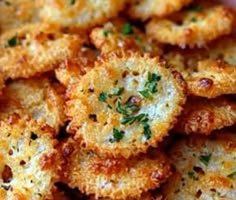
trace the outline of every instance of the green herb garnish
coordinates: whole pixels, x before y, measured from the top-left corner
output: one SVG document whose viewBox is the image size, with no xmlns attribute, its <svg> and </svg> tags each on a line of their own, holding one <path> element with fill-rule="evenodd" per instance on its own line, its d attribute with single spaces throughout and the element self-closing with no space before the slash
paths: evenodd
<svg viewBox="0 0 236 200">
<path fill-rule="evenodd" d="M 115 128 L 113 128 L 113 139 L 112 137 L 109 141 L 112 143 L 115 142 L 119 142 L 124 136 L 124 134 L 125 132 L 121 130 L 121 131 Z"/>
<path fill-rule="evenodd" d="M 133 28 L 130 23 L 125 23 L 125 24 L 122 29 L 122 34 L 125 35 L 129 35 L 134 33 L 134 32 Z"/>
<path fill-rule="evenodd" d="M 132 116 L 124 116 L 121 120 L 121 124 L 124 124 L 122 125 L 129 123 L 130 125 L 134 123 L 135 122 L 139 122 L 143 123 L 148 121 L 148 114 L 138 114 L 140 115 Z"/>
<path fill-rule="evenodd" d="M 108 96 L 110 97 L 115 96 L 119 96 L 123 93 L 124 89 L 123 87 L 119 88 L 114 89 L 114 91 Z"/>
<path fill-rule="evenodd" d="M 200 161 L 206 166 L 208 166 L 209 162 L 211 158 L 212 154 L 211 153 L 206 155 L 201 155 L 199 158 Z"/>
<path fill-rule="evenodd" d="M 191 22 L 197 22 L 197 18 L 193 17 L 191 20 Z"/>
<path fill-rule="evenodd" d="M 70 5 L 74 5 L 76 1 L 77 0 L 70 0 Z"/>
<path fill-rule="evenodd" d="M 231 172 L 231 173 L 227 175 L 227 177 L 232 179 L 235 175 L 236 177 L 236 171 L 235 171 Z"/>
<path fill-rule="evenodd" d="M 104 30 L 103 33 L 104 36 L 107 37 L 108 37 L 108 36 L 111 32 L 107 30 Z"/>
<path fill-rule="evenodd" d="M 147 141 L 148 140 L 151 138 L 151 134 L 150 125 L 146 123 L 143 124 L 144 131 L 144 135 Z"/>
<path fill-rule="evenodd" d="M 19 44 L 19 42 L 17 36 L 16 36 L 12 37 L 12 38 L 8 40 L 7 46 L 9 47 L 13 47 Z"/>
<path fill-rule="evenodd" d="M 193 171 L 189 171 L 188 174 L 189 178 L 193 179 L 194 180 L 198 180 L 198 179 L 194 172 Z"/>
<path fill-rule="evenodd" d="M 100 100 L 98 101 L 105 102 L 107 101 L 107 93 L 103 92 L 101 93 L 100 94 L 98 99 Z"/>
<path fill-rule="evenodd" d="M 199 12 L 203 11 L 203 7 L 198 5 L 192 5 L 187 8 L 189 11 Z"/>
<path fill-rule="evenodd" d="M 131 115 L 135 112 L 137 112 L 140 108 L 140 106 L 132 104 L 133 103 L 129 102 L 126 104 L 122 105 L 119 99 L 117 102 L 117 105 L 116 110 L 119 114 L 120 113 L 124 115 Z"/>
<path fill-rule="evenodd" d="M 157 82 L 161 80 L 161 76 L 157 75 L 159 74 L 151 73 L 149 71 L 148 76 L 148 81 L 145 83 L 144 90 L 140 91 L 139 93 L 144 97 L 150 99 L 154 96 L 152 95 L 158 91 L 157 88 Z"/>
</svg>

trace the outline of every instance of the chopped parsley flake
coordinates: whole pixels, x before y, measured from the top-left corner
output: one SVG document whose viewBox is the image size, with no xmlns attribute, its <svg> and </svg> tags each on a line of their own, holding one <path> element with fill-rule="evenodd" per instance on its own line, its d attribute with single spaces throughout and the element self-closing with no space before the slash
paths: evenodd
<svg viewBox="0 0 236 200">
<path fill-rule="evenodd" d="M 19 44 L 19 42 L 17 36 L 16 36 L 12 37 L 12 38 L 8 40 L 7 46 L 9 47 L 13 47 Z"/>
<path fill-rule="evenodd" d="M 236 171 L 233 171 L 233 172 L 227 175 L 227 177 L 233 179 L 231 178 L 236 177 Z"/>
<path fill-rule="evenodd" d="M 191 20 L 191 22 L 197 22 L 197 18 L 193 17 Z"/>
<path fill-rule="evenodd" d="M 189 171 L 188 174 L 189 178 L 193 179 L 194 180 L 198 180 L 197 176 L 196 175 L 193 171 Z"/>
<path fill-rule="evenodd" d="M 112 96 L 119 96 L 123 93 L 124 89 L 123 87 L 119 88 L 114 89 L 113 93 L 112 91 L 112 94 L 108 95 L 111 97 Z"/>
<path fill-rule="evenodd" d="M 138 111 L 139 109 L 140 111 L 140 106 L 132 104 L 133 103 L 129 102 L 126 104 L 122 105 L 120 101 L 118 99 L 117 104 L 116 110 L 119 114 L 120 113 L 124 115 L 132 115 L 133 113 Z"/>
<path fill-rule="evenodd" d="M 100 100 L 98 101 L 105 102 L 107 101 L 107 93 L 103 92 L 101 93 L 100 94 L 98 99 Z"/>
<path fill-rule="evenodd" d="M 119 142 L 124 136 L 124 134 L 125 132 L 121 130 L 119 130 L 115 128 L 113 128 L 113 138 L 112 138 L 109 140 L 111 143 L 115 142 Z"/>
<path fill-rule="evenodd" d="M 125 35 L 129 35 L 134 33 L 134 32 L 133 28 L 130 23 L 125 23 L 125 24 L 122 29 L 122 34 Z"/>
<path fill-rule="evenodd" d="M 206 155 L 201 155 L 199 158 L 200 161 L 206 166 L 208 166 L 209 162 L 211 158 L 212 154 L 211 153 Z"/>
<path fill-rule="evenodd" d="M 104 30 L 103 33 L 104 36 L 107 37 L 108 37 L 108 36 L 111 32 L 107 30 Z"/>
<path fill-rule="evenodd" d="M 192 5 L 187 8 L 189 11 L 199 12 L 203 11 L 203 7 L 198 5 Z"/>
<path fill-rule="evenodd" d="M 151 138 L 151 134 L 150 125 L 146 123 L 143 124 L 144 131 L 144 135 L 147 141 L 148 140 Z"/>
<path fill-rule="evenodd" d="M 70 0 L 70 5 L 74 5 L 76 1 L 77 0 Z"/>
<path fill-rule="evenodd" d="M 144 90 L 140 91 L 139 93 L 144 97 L 150 99 L 154 96 L 152 95 L 158 91 L 157 88 L 157 82 L 161 80 L 161 76 L 157 75 L 159 74 L 151 73 L 149 71 L 148 76 L 148 81 L 145 83 Z"/>
<path fill-rule="evenodd" d="M 124 116 L 121 121 L 121 124 L 125 124 L 129 123 L 130 125 L 134 123 L 135 122 L 139 122 L 143 123 L 148 121 L 148 114 L 138 114 L 140 115 L 132 116 Z"/>
</svg>

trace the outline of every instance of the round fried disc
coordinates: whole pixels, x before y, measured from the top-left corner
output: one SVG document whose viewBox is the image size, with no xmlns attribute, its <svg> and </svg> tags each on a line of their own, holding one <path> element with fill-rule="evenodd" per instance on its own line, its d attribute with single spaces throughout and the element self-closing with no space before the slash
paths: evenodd
<svg viewBox="0 0 236 200">
<path fill-rule="evenodd" d="M 76 138 L 82 140 L 86 148 L 93 150 L 97 152 L 117 156 L 121 155 L 127 157 L 146 151 L 148 147 L 155 146 L 168 134 L 168 130 L 172 127 L 181 111 L 183 103 L 185 102 L 185 83 L 180 75 L 176 72 L 172 72 L 167 69 L 155 58 L 151 58 L 147 55 L 141 56 L 138 54 L 130 54 L 124 53 L 122 54 L 112 54 L 106 57 L 84 76 L 81 78 L 80 82 L 70 85 L 67 92 L 66 113 L 71 121 L 69 128 L 71 132 L 76 134 Z"/>
</svg>

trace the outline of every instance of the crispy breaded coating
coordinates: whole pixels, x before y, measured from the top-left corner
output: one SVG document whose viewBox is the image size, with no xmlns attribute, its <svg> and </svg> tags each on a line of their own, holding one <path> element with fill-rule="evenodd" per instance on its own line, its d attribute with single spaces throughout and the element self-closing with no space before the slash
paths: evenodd
<svg viewBox="0 0 236 200">
<path fill-rule="evenodd" d="M 72 60 L 66 60 L 62 63 L 61 63 L 59 67 L 55 69 L 55 73 L 56 77 L 60 83 L 66 86 L 69 86 L 67 85 L 72 84 L 79 81 L 82 76 L 88 72 L 86 71 L 88 71 L 94 67 L 94 64 L 98 57 L 99 53 L 97 50 L 89 48 L 90 47 L 81 47 L 79 54 L 77 58 Z"/>
<path fill-rule="evenodd" d="M 131 4 L 129 9 L 128 12 L 129 16 L 132 18 L 144 20 L 148 20 L 147 19 L 155 16 L 160 17 L 164 17 L 174 12 L 178 11 L 183 7 L 191 3 L 193 1 L 191 0 L 145 0 L 131 0 L 130 4 Z"/>
<path fill-rule="evenodd" d="M 187 79 L 188 89 L 189 94 L 202 97 L 213 98 L 226 94 L 235 94 L 236 92 L 236 67 L 228 64 L 223 61 L 219 60 L 218 61 L 210 60 L 203 60 L 205 61 L 198 62 L 198 71 L 196 72 L 191 73 L 190 75 Z"/>
<path fill-rule="evenodd" d="M 66 59 L 73 58 L 76 54 L 81 44 L 81 39 L 76 35 L 72 35 L 64 34 L 59 30 L 61 28 L 46 24 L 29 24 L 17 29 L 12 30 L 7 32 L 0 36 L 0 71 L 5 74 L 6 78 L 27 78 L 36 74 L 45 72 L 53 69 L 59 64 Z"/>
<path fill-rule="evenodd" d="M 0 14 L 1 12 L 0 19 L 0 32 L 4 32 L 10 30 L 10 29 L 19 27 L 27 23 L 34 22 L 38 21 L 38 15 L 36 3 L 38 1 L 30 0 L 1 0 L 0 3 Z"/>
<path fill-rule="evenodd" d="M 16 80 L 9 84 L 4 88 L 3 93 L 0 97 L 0 120 L 6 119 L 14 113 L 16 113 L 21 116 L 29 115 L 36 120 L 41 123 L 46 123 L 57 131 L 58 131 L 60 127 L 64 124 L 65 118 L 63 109 L 64 101 L 63 96 L 57 92 L 57 90 L 50 82 L 47 78 L 40 77 L 38 78 L 35 77 L 31 79 Z"/>
<path fill-rule="evenodd" d="M 232 30 L 233 26 L 234 16 L 230 9 L 222 5 L 215 5 L 207 6 L 199 4 L 200 5 L 192 6 L 188 10 L 184 10 L 171 16 L 167 19 L 154 19 L 149 22 L 146 27 L 147 34 L 151 37 L 162 43 L 165 43 L 173 45 L 177 45 L 181 47 L 185 47 L 187 46 L 192 47 L 196 46 L 200 47 L 204 46 L 207 42 L 211 41 L 223 35 L 229 34 Z"/>
<path fill-rule="evenodd" d="M 130 159 L 106 157 L 98 155 L 91 151 L 87 151 L 81 148 L 80 144 L 69 142 L 63 146 L 63 155 L 73 149 L 74 150 L 67 159 L 68 164 L 64 169 L 65 179 L 71 188 L 78 187 L 80 191 L 88 195 L 95 195 L 96 198 L 103 197 L 114 199 L 120 199 L 139 198 L 143 192 L 159 187 L 161 183 L 165 182 L 171 173 L 171 166 L 166 156 L 160 151 L 155 149 L 148 154 L 130 158 Z"/>
<path fill-rule="evenodd" d="M 190 134 L 194 133 L 195 134 L 203 134 L 207 135 L 211 134 L 213 130 L 220 129 L 227 126 L 231 126 L 236 123 L 236 103 L 227 99 L 228 98 L 221 97 L 214 99 L 209 99 L 193 97 L 188 99 L 186 104 L 180 117 L 179 118 L 174 130 L 181 133 Z"/>
<path fill-rule="evenodd" d="M 54 147 L 56 142 L 52 139 L 53 133 L 49 132 L 46 126 L 40 126 L 35 121 L 28 118 L 21 118 L 17 115 L 13 115 L 7 120 L 0 122 L 0 129 L 1 135 L 0 142 L 1 146 L 0 151 L 0 185 L 1 183 L 0 192 L 0 197 L 2 200 L 25 199 L 41 200 L 50 199 L 52 194 L 51 194 L 54 182 L 57 177 L 59 166 L 60 168 L 57 151 Z"/>
<path fill-rule="evenodd" d="M 133 53 L 129 54 L 128 53 L 116 54 L 115 53 L 106 56 L 91 70 L 87 74 L 81 78 L 80 82 L 70 85 L 67 92 L 67 100 L 65 110 L 66 114 L 71 121 L 69 128 L 70 132 L 75 133 L 77 138 L 81 139 L 88 149 L 94 150 L 100 153 L 104 153 L 115 156 L 123 156 L 127 158 L 133 155 L 146 151 L 148 147 L 157 145 L 168 133 L 168 131 L 176 121 L 176 117 L 180 114 L 183 105 L 185 101 L 185 83 L 179 73 L 170 71 L 163 66 L 157 58 L 151 58 L 147 55 L 142 56 Z"/>
<path fill-rule="evenodd" d="M 58 24 L 64 26 L 70 26 L 85 29 L 97 25 L 104 23 L 108 19 L 117 16 L 119 12 L 124 6 L 125 0 L 113 1 L 115 0 L 76 0 L 72 1 L 64 0 L 40 0 L 42 5 L 40 13 L 40 17 L 45 21 L 51 23 Z"/>
<path fill-rule="evenodd" d="M 103 27 L 99 27 L 95 28 L 91 31 L 90 37 L 93 44 L 104 54 L 114 51 L 118 51 L 122 48 L 128 51 L 138 51 L 144 53 L 149 53 L 152 55 L 156 56 L 161 54 L 161 49 L 157 43 L 153 41 L 149 38 L 140 30 L 123 19 L 118 18 L 112 21 L 107 22 Z"/>
<path fill-rule="evenodd" d="M 232 200 L 236 199 L 236 160 L 236 147 L 235 149 L 236 140 L 235 133 L 230 134 L 230 133 L 223 132 L 211 138 L 201 137 L 191 137 L 178 141 L 171 149 L 169 154 L 172 161 L 176 168 L 176 172 L 169 178 L 167 183 L 164 187 L 163 191 L 164 195 L 164 199 L 173 200 L 193 199 L 206 200 Z"/>
</svg>

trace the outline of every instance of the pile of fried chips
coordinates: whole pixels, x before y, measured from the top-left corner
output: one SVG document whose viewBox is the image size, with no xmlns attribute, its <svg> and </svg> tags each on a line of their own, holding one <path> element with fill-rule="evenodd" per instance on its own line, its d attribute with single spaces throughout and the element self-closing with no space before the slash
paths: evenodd
<svg viewBox="0 0 236 200">
<path fill-rule="evenodd" d="M 119 200 L 207 200 L 236 200 L 236 36 L 234 35 L 236 14 L 233 9 L 216 1 L 192 0 L 92 0 L 1 0 L 0 5 L 0 165 L 0 200 L 78 200 L 82 199 Z"/>
</svg>

